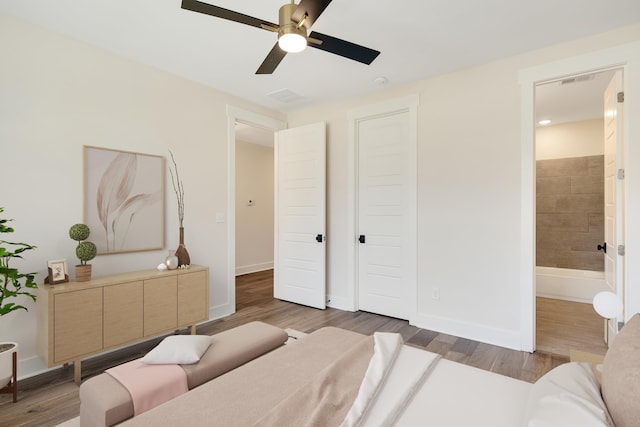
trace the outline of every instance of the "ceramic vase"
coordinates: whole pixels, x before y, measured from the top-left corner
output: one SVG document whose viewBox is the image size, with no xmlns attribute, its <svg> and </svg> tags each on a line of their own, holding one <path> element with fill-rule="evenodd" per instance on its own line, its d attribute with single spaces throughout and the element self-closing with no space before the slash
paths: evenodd
<svg viewBox="0 0 640 427">
<path fill-rule="evenodd" d="M 175 270 L 178 266 L 179 264 L 178 257 L 174 255 L 174 251 L 170 250 L 165 260 L 165 264 L 168 270 Z"/>
<path fill-rule="evenodd" d="M 181 266 L 183 265 L 188 266 L 190 265 L 190 257 L 188 252 L 184 244 L 184 228 L 180 226 L 179 231 L 179 245 L 176 251 L 175 250 L 175 255 L 178 259 L 178 265 Z"/>
</svg>

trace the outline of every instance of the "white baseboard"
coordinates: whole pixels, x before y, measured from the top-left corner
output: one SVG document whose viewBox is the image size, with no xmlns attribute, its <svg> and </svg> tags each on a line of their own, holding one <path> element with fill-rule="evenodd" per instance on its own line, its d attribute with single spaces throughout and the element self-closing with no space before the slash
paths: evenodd
<svg viewBox="0 0 640 427">
<path fill-rule="evenodd" d="M 18 379 L 21 380 L 50 371 L 58 368 L 57 366 L 52 368 L 47 368 L 47 367 L 38 356 L 27 357 L 27 358 L 18 360 Z"/>
<path fill-rule="evenodd" d="M 261 271 L 273 269 L 273 261 L 269 261 L 271 262 L 267 262 L 256 264 L 244 266 L 236 266 L 235 272 L 236 276 L 246 274 L 253 273 Z"/>
<path fill-rule="evenodd" d="M 413 320 L 415 321 L 414 326 L 434 331 L 485 343 L 516 350 L 521 350 L 521 338 L 519 332 L 485 326 L 476 323 L 466 322 L 435 316 L 422 313 L 418 313 Z"/>
<path fill-rule="evenodd" d="M 233 307 L 229 304 L 225 304 L 218 306 L 213 306 L 209 308 L 209 317 L 208 321 L 219 319 L 230 315 L 235 313 L 235 307 Z"/>
</svg>

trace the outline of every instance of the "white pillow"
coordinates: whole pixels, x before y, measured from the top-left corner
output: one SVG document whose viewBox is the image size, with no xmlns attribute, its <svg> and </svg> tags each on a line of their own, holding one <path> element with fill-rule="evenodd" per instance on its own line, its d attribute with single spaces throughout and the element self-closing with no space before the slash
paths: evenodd
<svg viewBox="0 0 640 427">
<path fill-rule="evenodd" d="M 546 374 L 533 384 L 526 404 L 524 425 L 528 427 L 567 427 L 614 426 L 601 396 L 599 384 L 593 372 L 591 363 L 574 363 L 561 364 Z"/>
<path fill-rule="evenodd" d="M 141 362 L 148 364 L 190 364 L 197 363 L 212 343 L 212 337 L 207 335 L 173 335 L 167 337 L 159 344 L 142 358 Z"/>
</svg>

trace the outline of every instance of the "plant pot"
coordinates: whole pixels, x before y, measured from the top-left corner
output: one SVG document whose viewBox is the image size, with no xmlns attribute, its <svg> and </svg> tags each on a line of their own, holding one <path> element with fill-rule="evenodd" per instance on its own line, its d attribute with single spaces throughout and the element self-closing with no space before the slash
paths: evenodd
<svg viewBox="0 0 640 427">
<path fill-rule="evenodd" d="M 0 345 L 0 389 L 4 388 L 8 384 L 11 379 L 13 375 L 13 353 L 18 351 L 18 344 L 14 342 L 2 342 Z"/>
<path fill-rule="evenodd" d="M 78 282 L 82 282 L 91 280 L 92 269 L 92 265 L 90 264 L 86 264 L 88 265 L 76 265 L 75 267 L 76 277 L 76 281 Z"/>
</svg>

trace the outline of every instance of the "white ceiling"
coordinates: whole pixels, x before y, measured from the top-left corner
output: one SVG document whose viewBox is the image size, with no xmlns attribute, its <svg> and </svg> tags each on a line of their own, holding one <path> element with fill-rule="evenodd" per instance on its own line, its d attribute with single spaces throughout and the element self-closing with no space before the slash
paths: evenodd
<svg viewBox="0 0 640 427">
<path fill-rule="evenodd" d="M 303 53 L 287 55 L 273 75 L 254 75 L 256 70 L 278 38 L 274 33 L 181 9 L 179 0 L 0 0 L 0 13 L 14 16 L 94 45 L 286 113 L 313 105 L 383 90 L 387 88 L 577 38 L 640 22 L 640 0 L 538 0 L 534 1 L 496 0 L 405 0 L 401 1 L 333 0 L 311 29 L 381 51 L 380 56 L 369 66 L 315 49 L 306 49 Z M 287 0 L 207 0 L 213 4 L 276 23 L 278 19 L 278 9 Z M 282 90 L 290 91 L 301 97 L 291 102 L 283 102 L 267 95 Z M 389 81 L 384 86 L 373 82 L 381 75 Z"/>
<path fill-rule="evenodd" d="M 573 76 L 560 80 L 539 85 L 536 88 L 536 120 L 550 119 L 552 125 L 577 121 L 604 118 L 604 92 L 614 74 L 614 69 L 601 72 L 578 76 Z"/>
<path fill-rule="evenodd" d="M 241 123 L 236 122 L 235 131 L 236 141 L 241 141 L 272 147 L 274 146 L 274 132 L 272 131 Z"/>
</svg>

